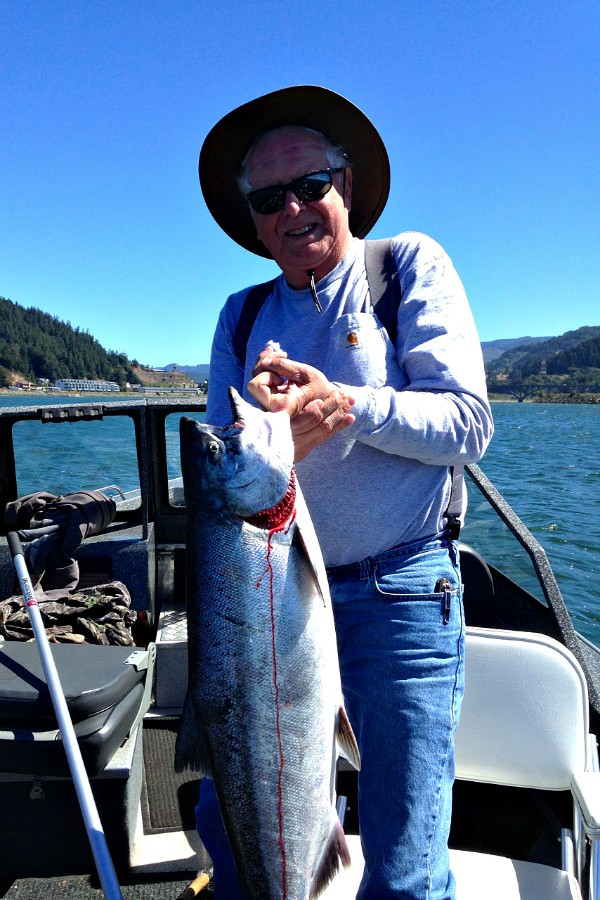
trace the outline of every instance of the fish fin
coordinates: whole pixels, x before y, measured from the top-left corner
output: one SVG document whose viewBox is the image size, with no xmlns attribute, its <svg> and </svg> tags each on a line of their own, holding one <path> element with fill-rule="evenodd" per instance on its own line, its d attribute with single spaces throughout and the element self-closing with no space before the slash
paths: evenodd
<svg viewBox="0 0 600 900">
<path fill-rule="evenodd" d="M 310 887 L 309 900 L 315 900 L 327 887 L 339 870 L 340 860 L 344 868 L 348 868 L 351 863 L 351 858 L 343 829 L 339 819 L 336 814 L 332 830 L 314 872 Z"/>
<path fill-rule="evenodd" d="M 325 605 L 331 606 L 329 587 L 325 567 L 316 533 L 302 493 L 298 482 L 296 488 L 296 534 L 308 562 L 314 574 L 317 587 Z"/>
<path fill-rule="evenodd" d="M 360 755 L 356 739 L 354 733 L 344 706 L 340 706 L 338 717 L 338 733 L 337 737 L 338 743 L 338 748 L 340 752 L 356 770 L 360 770 L 361 766 Z"/>
<path fill-rule="evenodd" d="M 198 772 L 202 775 L 212 777 L 210 763 L 201 731 L 199 718 L 196 706 L 188 694 L 185 700 L 176 740 L 174 766 L 176 772 L 180 772 L 187 768 Z"/>
</svg>

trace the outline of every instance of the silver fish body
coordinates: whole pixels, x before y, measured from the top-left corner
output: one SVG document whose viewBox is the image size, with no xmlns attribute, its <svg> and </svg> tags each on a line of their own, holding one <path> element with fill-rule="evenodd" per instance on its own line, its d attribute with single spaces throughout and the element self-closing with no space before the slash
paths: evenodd
<svg viewBox="0 0 600 900">
<path fill-rule="evenodd" d="M 356 743 L 343 708 L 333 618 L 324 567 L 312 525 L 298 486 L 294 495 L 293 446 L 287 413 L 269 414 L 254 409 L 231 390 L 236 422 L 231 428 L 217 429 L 183 418 L 180 433 L 187 515 L 189 684 L 176 747 L 176 768 L 191 767 L 212 777 L 241 883 L 249 898 L 307 900 L 318 895 L 338 869 L 339 862 L 350 863 L 345 840 L 335 809 L 335 771 L 338 748 L 358 766 Z"/>
</svg>

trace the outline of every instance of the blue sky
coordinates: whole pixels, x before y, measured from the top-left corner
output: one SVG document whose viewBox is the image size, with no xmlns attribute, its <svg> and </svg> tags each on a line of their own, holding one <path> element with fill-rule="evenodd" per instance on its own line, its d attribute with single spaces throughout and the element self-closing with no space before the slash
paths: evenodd
<svg viewBox="0 0 600 900">
<path fill-rule="evenodd" d="M 372 119 L 387 144 L 392 168 L 391 198 L 371 237 L 384 237 L 406 229 L 428 232 L 448 250 L 465 284 L 482 340 L 530 335 L 556 335 L 583 325 L 600 325 L 600 3 L 596 0 L 503 0 L 399 0 L 393 1 L 323 0 L 319 3 L 182 0 L 0 0 L 0 294 L 22 305 L 36 307 L 93 334 L 103 346 L 155 366 L 206 363 L 219 310 L 229 293 L 276 274 L 274 263 L 252 256 L 225 237 L 205 208 L 197 181 L 197 159 L 203 137 L 228 110 L 267 91 L 298 83 L 318 83 L 346 95 Z"/>
</svg>

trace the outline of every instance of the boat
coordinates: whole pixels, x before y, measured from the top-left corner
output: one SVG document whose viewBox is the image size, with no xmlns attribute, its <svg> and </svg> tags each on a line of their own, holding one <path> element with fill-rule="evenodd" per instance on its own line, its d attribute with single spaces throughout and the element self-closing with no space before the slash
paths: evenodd
<svg viewBox="0 0 600 900">
<path fill-rule="evenodd" d="M 65 429 L 63 444 L 73 453 L 79 428 L 93 429 L 93 446 L 111 448 L 116 434 L 133 461 L 138 481 L 117 495 L 115 520 L 100 533 L 85 539 L 77 551 L 80 585 L 101 585 L 117 580 L 127 585 L 137 615 L 135 648 L 55 645 L 53 651 L 65 687 L 109 851 L 123 898 L 210 897 L 209 873 L 211 863 L 196 834 L 194 815 L 199 780 L 194 773 L 173 773 L 174 741 L 185 692 L 187 673 L 185 598 L 185 510 L 181 481 L 171 462 L 177 457 L 176 424 L 180 415 L 201 415 L 206 408 L 201 397 L 140 397 L 0 408 L 0 508 L 22 496 L 23 453 L 35 453 L 40 462 L 38 491 L 50 489 L 43 442 L 51 429 Z M 527 575 L 510 560 L 499 569 L 478 545 L 478 526 L 465 528 L 461 548 L 465 603 L 467 686 L 457 741 L 457 775 L 450 846 L 458 900 L 599 898 L 600 775 L 595 735 L 600 727 L 600 649 L 576 632 L 543 549 L 477 465 L 467 467 L 470 505 L 484 506 L 495 526 L 511 533 L 528 561 Z M 102 896 L 93 856 L 56 726 L 45 714 L 15 711 L 20 700 L 30 702 L 43 692 L 35 643 L 4 641 L 0 646 L 0 898 L 71 897 L 86 900 Z M 353 863 L 335 878 L 323 896 L 329 900 L 352 900 L 363 870 L 358 831 L 356 772 L 340 759 L 337 786 Z M 0 600 L 16 593 L 13 563 L 4 531 L 0 538 Z M 115 682 L 110 667 L 127 670 L 127 686 L 91 711 L 78 701 Z M 69 469 L 81 478 L 74 490 L 99 486 L 87 484 L 89 441 L 81 443 L 81 458 Z M 71 687 L 74 659 L 86 661 Z"/>
</svg>

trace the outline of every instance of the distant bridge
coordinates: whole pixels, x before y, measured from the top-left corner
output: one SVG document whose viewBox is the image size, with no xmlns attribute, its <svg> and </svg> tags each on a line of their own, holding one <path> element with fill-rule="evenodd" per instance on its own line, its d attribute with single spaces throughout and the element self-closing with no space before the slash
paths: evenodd
<svg viewBox="0 0 600 900">
<path fill-rule="evenodd" d="M 550 384 L 546 385 L 512 381 L 497 383 L 488 383 L 488 391 L 492 394 L 507 394 L 513 396 L 519 402 L 523 402 L 526 398 L 535 394 L 546 393 L 561 394 L 584 393 L 596 393 L 600 392 L 600 385 L 596 384 L 579 384 L 565 383 L 560 385 Z"/>
</svg>

